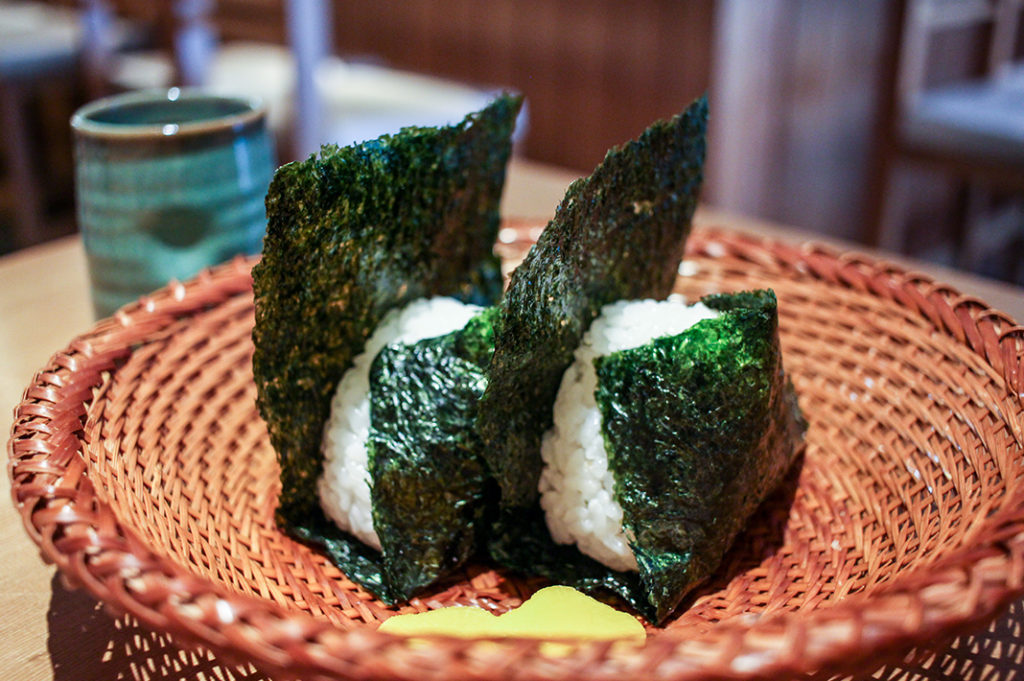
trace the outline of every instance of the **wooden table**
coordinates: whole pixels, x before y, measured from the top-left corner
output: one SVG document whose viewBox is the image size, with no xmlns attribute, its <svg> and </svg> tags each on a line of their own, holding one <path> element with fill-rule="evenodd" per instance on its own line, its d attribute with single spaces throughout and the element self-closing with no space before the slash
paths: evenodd
<svg viewBox="0 0 1024 681">
<path fill-rule="evenodd" d="M 88 594 L 66 590 L 52 569 L 44 565 L 34 544 L 28 538 L 10 501 L 0 505 L 0 679 L 83 681 L 97 679 L 125 679 L 155 681 L 186 679 L 266 679 L 255 669 L 222 666 L 208 654 L 181 650 L 170 640 L 141 628 L 129 618 L 108 616 Z M 86 267 L 80 238 L 72 237 L 0 258 L 0 407 L 8 416 L 35 372 L 50 356 L 91 325 Z M 989 627 L 959 639 L 922 666 L 887 668 L 881 678 L 901 680 L 979 678 L 1006 681 L 1024 676 L 1024 646 L 1019 640 L 1024 629 L 1024 603 L 1018 601 Z M 574 176 L 562 171 L 519 161 L 511 167 L 503 210 L 508 216 L 548 218 Z M 907 265 L 979 298 L 1019 320 L 1024 320 L 1024 290 L 934 266 L 904 261 Z M 811 234 L 704 208 L 696 221 L 792 241 L 807 241 Z M 9 498 L 9 480 L 3 475 L 4 496 Z"/>
</svg>

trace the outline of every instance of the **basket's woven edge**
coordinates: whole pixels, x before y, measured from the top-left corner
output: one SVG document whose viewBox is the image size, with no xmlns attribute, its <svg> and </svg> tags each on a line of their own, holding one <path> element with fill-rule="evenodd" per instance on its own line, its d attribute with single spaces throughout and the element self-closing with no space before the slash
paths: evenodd
<svg viewBox="0 0 1024 681">
<path fill-rule="evenodd" d="M 605 645 L 584 646 L 562 659 L 543 655 L 538 641 L 511 641 L 491 648 L 468 640 L 442 639 L 425 649 L 371 630 L 341 631 L 304 613 L 285 611 L 266 601 L 230 593 L 151 553 L 133 533 L 119 526 L 110 509 L 99 503 L 86 475 L 79 435 L 91 389 L 142 338 L 161 331 L 184 316 L 249 289 L 248 261 L 237 261 L 184 284 L 174 284 L 115 315 L 76 340 L 37 375 L 18 408 L 8 447 L 12 496 L 31 537 L 68 578 L 119 611 L 131 613 L 145 625 L 168 632 L 181 639 L 288 675 L 345 678 L 447 678 L 454 667 L 468 678 L 581 678 L 581 668 L 587 678 L 733 679 L 810 672 L 825 667 L 848 668 L 852 654 L 910 646 L 952 626 L 969 626 L 985 619 L 1024 588 L 1024 526 L 1020 502 L 996 515 L 998 530 L 989 542 L 952 555 L 925 578 L 897 579 L 864 610 L 856 600 L 796 617 L 784 614 L 750 622 L 725 622 L 701 640 L 683 640 L 669 633 L 652 638 L 645 648 L 624 652 Z M 931 280 L 867 258 L 841 257 L 813 244 L 796 247 L 733 235 L 721 230 L 697 230 L 691 242 L 692 253 L 713 244 L 758 264 L 772 258 L 837 284 L 873 292 L 911 308 L 1000 368 L 1009 385 L 1021 393 L 1021 348 L 1024 331 L 1004 315 Z"/>
</svg>

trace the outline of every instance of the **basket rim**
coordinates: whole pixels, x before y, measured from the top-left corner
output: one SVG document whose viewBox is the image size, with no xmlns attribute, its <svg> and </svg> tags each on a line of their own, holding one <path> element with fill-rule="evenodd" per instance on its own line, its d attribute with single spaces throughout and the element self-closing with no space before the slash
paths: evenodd
<svg viewBox="0 0 1024 681">
<path fill-rule="evenodd" d="M 80 586 L 105 604 L 183 642 L 205 646 L 228 660 L 252 662 L 270 672 L 338 678 L 423 678 L 427 672 L 456 662 L 473 671 L 474 678 L 502 678 L 511 673 L 508 661 L 496 665 L 494 648 L 479 647 L 479 640 L 438 637 L 429 649 L 409 645 L 408 639 L 361 627 L 345 632 L 323 619 L 250 595 L 234 593 L 152 550 L 97 497 L 81 455 L 83 420 L 96 378 L 127 356 L 138 341 L 198 311 L 251 291 L 250 268 L 258 258 L 241 258 L 205 271 L 186 283 L 175 282 L 100 321 L 58 353 L 35 376 L 16 409 L 8 446 L 11 495 L 29 536 L 72 586 Z M 866 598 L 850 597 L 827 608 L 734 619 L 717 624 L 706 637 L 686 640 L 669 630 L 649 638 L 644 647 L 625 651 L 606 642 L 582 645 L 564 658 L 545 657 L 540 640 L 505 640 L 501 654 L 514 662 L 516 678 L 568 678 L 583 664 L 594 678 L 738 679 L 851 668 L 850 658 L 898 651 L 979 625 L 1024 591 L 1024 492 L 996 499 L 978 543 L 957 548 L 923 570 L 901 575 Z M 724 252 L 756 264 L 767 257 L 824 281 L 879 296 L 911 310 L 973 350 L 1003 378 L 1013 394 L 1024 402 L 1024 327 L 978 299 L 895 264 L 811 242 L 792 244 L 715 227 L 696 227 L 687 245 L 687 254 L 716 257 Z M 524 242 L 532 241 L 525 232 L 542 224 L 535 221 L 509 220 Z"/>
</svg>

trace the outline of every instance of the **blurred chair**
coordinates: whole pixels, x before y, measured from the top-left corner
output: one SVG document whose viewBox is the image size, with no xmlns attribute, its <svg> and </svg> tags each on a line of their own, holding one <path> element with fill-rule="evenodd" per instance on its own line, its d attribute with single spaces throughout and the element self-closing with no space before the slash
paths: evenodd
<svg viewBox="0 0 1024 681">
<path fill-rule="evenodd" d="M 906 210 L 912 196 L 895 175 L 902 165 L 927 168 L 976 186 L 1024 194 L 1024 61 L 1020 61 L 1018 43 L 1024 0 L 900 0 L 896 12 L 890 81 L 883 102 L 873 185 L 868 198 L 869 219 L 865 239 L 870 245 L 906 252 Z M 938 85 L 929 85 L 929 69 L 934 61 L 934 43 L 941 32 L 973 28 L 986 37 L 984 74 L 974 78 Z M 962 252 L 970 210 L 965 223 L 953 237 L 957 252 Z"/>
<path fill-rule="evenodd" d="M 295 121 L 303 121 L 302 130 L 318 126 L 312 111 L 306 111 L 313 104 L 305 94 L 313 87 L 312 69 L 329 51 L 330 6 L 327 0 L 287 0 L 285 7 L 291 45 L 287 46 L 261 42 L 245 41 L 220 42 L 212 16 L 216 4 L 214 0 L 157 0 L 157 13 L 160 18 L 160 38 L 148 49 L 120 52 L 108 51 L 94 60 L 100 64 L 108 87 L 119 91 L 179 86 L 202 87 L 224 95 L 258 98 L 266 104 L 270 123 L 285 158 L 293 155 L 292 146 L 302 146 L 295 141 Z M 83 0 L 94 9 L 94 16 L 103 17 L 107 0 Z M 101 31 L 93 31 L 100 52 L 105 49 Z"/>
<path fill-rule="evenodd" d="M 171 84 L 192 86 L 204 82 L 211 58 L 216 49 L 216 33 L 209 19 L 215 0 L 158 0 L 136 7 L 129 13 L 118 0 L 75 0 L 82 14 L 83 38 L 83 60 L 91 96 L 96 97 L 113 91 L 143 87 L 163 87 Z M 127 23 L 138 24 L 147 35 L 145 40 L 136 40 L 129 44 L 120 37 L 119 26 Z"/>
<path fill-rule="evenodd" d="M 64 189 L 63 174 L 70 174 L 70 137 L 66 137 L 68 117 L 84 87 L 87 96 L 94 97 L 104 93 L 98 86 L 93 67 L 98 66 L 89 48 L 102 42 L 108 51 L 122 49 L 143 39 L 140 27 L 112 17 L 107 21 L 97 22 L 98 10 L 102 10 L 102 0 L 72 0 L 62 3 L 0 0 L 0 125 L 4 131 L 0 148 L 0 198 L 13 216 L 12 231 L 3 242 L 4 250 L 21 248 L 47 239 L 68 229 L 61 216 L 56 231 L 47 212 L 48 189 Z"/>
<path fill-rule="evenodd" d="M 0 2 L 0 124 L 3 130 L 2 152 L 4 165 L 2 195 L 13 216 L 13 232 L 8 240 L 15 248 L 37 241 L 43 222 L 42 168 L 36 167 L 41 151 L 35 148 L 29 110 L 30 100 L 41 88 L 57 79 L 72 81 L 76 73 L 81 44 L 81 32 L 75 12 L 55 9 L 36 2 Z"/>
<path fill-rule="evenodd" d="M 285 0 L 288 46 L 249 41 L 218 42 L 209 17 L 215 4 L 210 0 L 162 0 L 168 33 L 158 49 L 117 54 L 105 61 L 109 83 L 121 90 L 169 87 L 173 85 L 198 85 L 220 94 L 261 98 L 267 105 L 270 124 L 278 141 L 279 155 L 283 161 L 304 157 L 317 151 L 323 142 L 345 144 L 370 139 L 407 125 L 440 125 L 460 120 L 465 114 L 483 107 L 494 95 L 493 91 L 475 88 L 444 79 L 401 71 L 375 64 L 347 62 L 331 55 L 331 3 L 327 0 Z M 87 0 L 93 5 L 107 0 Z"/>
</svg>

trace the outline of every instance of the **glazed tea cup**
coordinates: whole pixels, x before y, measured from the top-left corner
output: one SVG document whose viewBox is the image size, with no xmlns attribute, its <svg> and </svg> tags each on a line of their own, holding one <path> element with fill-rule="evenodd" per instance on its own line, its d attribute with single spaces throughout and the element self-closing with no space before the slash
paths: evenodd
<svg viewBox="0 0 1024 681">
<path fill-rule="evenodd" d="M 79 109 L 70 120 L 75 142 L 75 178 L 78 223 L 86 251 L 95 316 L 106 317 L 125 304 L 174 280 L 185 280 L 205 268 L 237 255 L 258 253 L 266 227 L 264 200 L 275 165 L 272 139 L 266 123 L 266 111 L 259 101 L 216 95 L 196 90 L 173 88 L 169 90 L 132 92 L 97 100 Z"/>
</svg>

